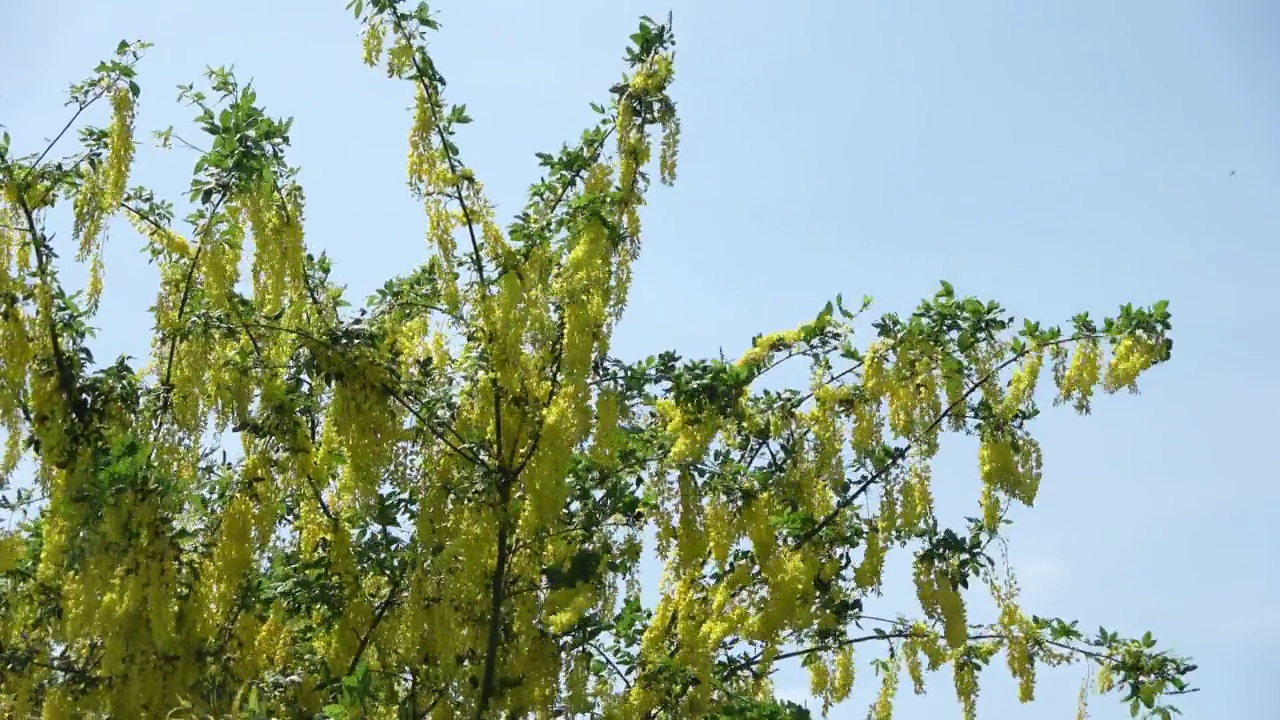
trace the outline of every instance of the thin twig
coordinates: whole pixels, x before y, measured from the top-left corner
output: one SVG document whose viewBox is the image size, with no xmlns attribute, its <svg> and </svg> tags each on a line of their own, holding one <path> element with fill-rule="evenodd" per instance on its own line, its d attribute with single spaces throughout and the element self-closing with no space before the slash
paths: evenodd
<svg viewBox="0 0 1280 720">
<path fill-rule="evenodd" d="M 1081 340 L 1100 338 L 1101 334 L 1093 334 L 1068 337 L 1034 346 L 1030 346 L 996 366 L 984 376 L 969 387 L 966 391 L 939 414 L 916 438 L 905 445 L 898 456 L 886 463 L 885 467 L 864 479 L 853 493 L 840 499 L 832 510 L 810 530 L 800 536 L 795 543 L 794 548 L 798 549 L 818 535 L 834 521 L 839 514 L 849 507 L 875 483 L 898 464 L 901 458 L 905 458 L 922 437 L 926 437 L 942 423 L 956 409 L 964 405 L 970 396 L 994 378 L 1003 370 L 1032 352 L 1040 351 L 1045 348 Z"/>
<path fill-rule="evenodd" d="M 38 276 L 51 296 L 51 304 L 58 288 L 57 278 L 52 274 L 47 255 L 49 251 L 49 240 L 39 229 L 32 209 L 25 199 L 24 188 L 18 187 L 14 194 L 28 226 L 37 266 Z M 78 383 L 65 354 L 58 331 L 56 319 L 51 308 L 45 319 L 53 358 L 59 381 L 59 385 L 76 419 L 80 420 L 80 414 L 73 405 Z M 9 179 L 13 181 L 12 172 Z"/>
<path fill-rule="evenodd" d="M 397 577 L 385 598 L 381 601 L 377 607 L 369 628 L 361 637 L 357 648 L 346 670 L 345 676 L 349 676 L 354 672 L 367 648 L 375 632 L 397 600 L 400 592 L 400 586 L 408 570 L 402 570 Z"/>
<path fill-rule="evenodd" d="M 587 642 L 586 647 L 596 653 L 614 672 L 624 684 L 628 690 L 632 688 L 632 684 L 626 675 L 616 664 L 611 657 L 592 642 Z"/>
</svg>

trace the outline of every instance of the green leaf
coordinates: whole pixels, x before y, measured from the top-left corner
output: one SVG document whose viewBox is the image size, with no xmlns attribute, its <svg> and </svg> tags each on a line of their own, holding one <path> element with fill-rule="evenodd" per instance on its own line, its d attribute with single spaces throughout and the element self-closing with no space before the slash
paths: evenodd
<svg viewBox="0 0 1280 720">
<path fill-rule="evenodd" d="M 823 325 L 831 318 L 834 310 L 834 304 L 829 300 L 817 317 L 818 324 Z"/>
<path fill-rule="evenodd" d="M 466 114 L 466 108 L 465 104 L 453 105 L 450 112 L 449 121 L 455 124 L 467 124 L 472 122 L 472 118 Z"/>
</svg>

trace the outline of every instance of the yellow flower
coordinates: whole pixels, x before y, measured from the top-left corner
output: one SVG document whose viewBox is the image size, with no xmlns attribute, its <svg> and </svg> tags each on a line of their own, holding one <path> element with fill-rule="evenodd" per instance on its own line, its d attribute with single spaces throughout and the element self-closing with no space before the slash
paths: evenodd
<svg viewBox="0 0 1280 720">
<path fill-rule="evenodd" d="M 1059 384 L 1060 396 L 1061 401 L 1072 401 L 1076 410 L 1082 414 L 1088 413 L 1090 409 L 1090 399 L 1099 380 L 1101 356 L 1097 341 L 1090 337 L 1077 342 L 1068 366 Z"/>
<path fill-rule="evenodd" d="M 0 574 L 11 571 L 19 565 L 25 553 L 23 538 L 17 534 L 10 534 L 0 537 Z"/>
<path fill-rule="evenodd" d="M 363 37 L 363 62 L 370 67 L 376 67 L 381 60 L 386 32 L 381 18 L 375 17 L 369 21 Z"/>
<path fill-rule="evenodd" d="M 1130 335 L 1121 339 L 1114 348 L 1112 358 L 1108 365 L 1103 384 L 1104 390 L 1111 394 L 1122 388 L 1128 388 L 1133 392 L 1137 391 L 1136 380 L 1140 374 L 1152 366 L 1156 358 L 1157 345 L 1144 337 Z"/>
</svg>

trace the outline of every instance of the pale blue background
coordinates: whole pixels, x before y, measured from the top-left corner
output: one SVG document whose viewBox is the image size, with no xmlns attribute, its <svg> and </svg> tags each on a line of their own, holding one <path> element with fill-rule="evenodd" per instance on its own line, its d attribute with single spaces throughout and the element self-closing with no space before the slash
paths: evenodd
<svg viewBox="0 0 1280 720">
<path fill-rule="evenodd" d="M 1120 302 L 1171 299 L 1176 325 L 1175 361 L 1150 375 L 1142 398 L 1108 398 L 1090 419 L 1054 409 L 1039 422 L 1048 467 L 1039 510 L 1017 515 L 1012 551 L 1032 608 L 1138 633 L 1145 629 L 1201 662 L 1201 694 L 1183 700 L 1187 718 L 1280 718 L 1280 611 L 1273 417 L 1280 400 L 1275 373 L 1280 224 L 1280 4 L 1263 0 L 968 2 L 458 2 L 440 2 L 445 29 L 435 47 L 453 101 L 465 101 L 477 123 L 461 137 L 464 151 L 508 216 L 535 175 L 532 153 L 575 137 L 620 71 L 621 49 L 637 15 L 675 9 L 684 143 L 679 187 L 653 193 L 643 258 L 617 349 L 631 358 L 669 347 L 688 354 L 738 353 L 754 333 L 806 321 L 835 293 L 876 296 L 879 310 L 908 311 L 943 278 L 1032 317 L 1057 322 L 1082 309 L 1110 313 Z M 190 112 L 173 102 L 175 84 L 196 80 L 205 64 L 234 63 L 274 114 L 296 116 L 293 160 L 304 168 L 309 242 L 336 257 L 337 274 L 358 297 L 424 258 L 421 216 L 403 188 L 408 89 L 360 65 L 356 25 L 339 1 L 116 2 L 8 0 L 0 4 L 0 117 L 22 150 L 36 149 L 68 116 L 60 93 L 127 37 L 157 43 L 142 67 L 144 132 L 171 124 L 191 136 Z M 120 227 L 110 246 L 100 357 L 144 352 L 155 280 L 134 236 Z M 990 719 L 1071 717 L 1079 673 L 1044 669 L 1038 704 L 1019 707 L 1001 665 L 989 671 L 979 710 Z M 951 518 L 977 507 L 972 446 L 950 445 L 940 463 L 938 494 Z M 135 180 L 180 199 L 194 157 L 143 150 Z M 901 719 L 953 716 L 950 679 L 940 675 L 926 700 L 900 695 Z M 875 687 L 868 671 L 855 698 L 832 717 L 860 718 Z M 1128 717 L 1118 702 L 1095 704 L 1094 719 Z M 803 692 L 804 678 L 788 670 L 778 682 L 790 692 Z M 900 572 L 889 588 L 907 609 Z"/>
</svg>

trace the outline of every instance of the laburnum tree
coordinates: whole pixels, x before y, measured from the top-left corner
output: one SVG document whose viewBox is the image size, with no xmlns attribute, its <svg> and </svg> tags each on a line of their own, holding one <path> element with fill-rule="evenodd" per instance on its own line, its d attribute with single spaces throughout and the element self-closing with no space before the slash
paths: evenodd
<svg viewBox="0 0 1280 720">
<path fill-rule="evenodd" d="M 1167 305 L 1131 306 L 1098 323 L 1081 313 L 1065 328 L 1015 321 L 998 303 L 957 296 L 948 284 L 912 312 L 862 323 L 870 301 L 848 308 L 839 297 L 798 329 L 756 337 L 740 359 L 688 360 L 668 351 L 630 363 L 610 354 L 610 337 L 626 303 L 653 164 L 660 181 L 673 182 L 680 125 L 668 90 L 674 76 L 671 25 L 644 18 L 626 53 L 626 72 L 581 138 L 539 158 L 542 171 L 522 212 L 504 227 L 454 140 L 468 113 L 444 99 L 445 81 L 426 48 L 434 14 L 393 0 L 353 0 L 365 61 L 413 90 L 407 186 L 424 207 L 428 260 L 354 307 L 330 278 L 330 262 L 304 244 L 304 196 L 286 156 L 291 122 L 269 116 L 250 87 L 220 68 L 180 92 L 205 136 L 186 197 L 192 211 L 180 225 L 170 200 L 130 182 L 143 43 L 125 43 L 71 92 L 72 120 L 49 146 L 25 156 L 0 144 L 0 416 L 6 440 L 1 488 L 11 520 L 0 535 L 0 704 L 6 717 L 83 718 L 807 718 L 807 709 L 774 699 L 770 677 L 782 662 L 802 662 L 824 711 L 852 692 L 856 649 L 880 687 L 869 716 L 890 719 L 901 683 L 923 693 L 927 674 L 945 669 L 964 717 L 976 717 L 980 670 L 1006 663 L 1023 701 L 1033 700 L 1038 669 L 1074 663 L 1083 669 L 1080 715 L 1090 694 L 1114 692 L 1137 713 L 1168 719 L 1194 665 L 1158 648 L 1150 634 L 1134 638 L 1024 612 L 1013 577 L 994 557 L 1009 506 L 1035 502 L 1043 464 L 1030 428 L 1041 374 L 1051 375 L 1053 398 L 1087 414 L 1093 394 L 1134 388 L 1137 376 L 1171 356 Z M 159 270 L 150 358 L 98 364 L 89 352 L 109 220 L 124 217 Z M 947 432 L 978 437 L 979 512 L 960 527 L 944 527 L 933 510 L 931 462 Z M 890 554 L 913 564 L 919 614 L 876 615 Z M 639 569 L 649 536 L 664 571 L 656 607 L 641 602 Z M 783 391 L 762 388 L 762 377 L 783 363 L 808 363 L 810 385 Z M 91 107 L 110 104 L 107 126 L 79 125 L 80 148 L 64 156 L 57 146 Z M 970 593 L 988 592 L 999 614 L 983 620 L 965 611 Z M 72 292 L 59 254 L 88 264 L 88 283 Z M 70 204 L 71 226 L 57 234 L 48 226 L 59 203 Z"/>
</svg>

